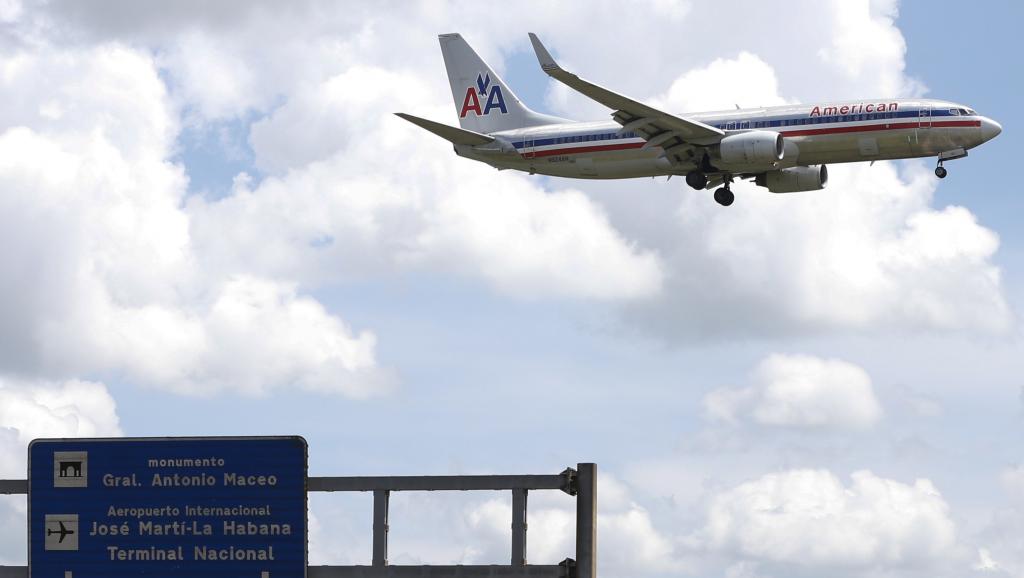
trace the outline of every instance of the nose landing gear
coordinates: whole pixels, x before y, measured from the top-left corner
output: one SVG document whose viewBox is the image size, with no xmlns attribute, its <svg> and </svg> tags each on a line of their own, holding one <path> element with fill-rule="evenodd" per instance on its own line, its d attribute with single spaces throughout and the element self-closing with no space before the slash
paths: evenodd
<svg viewBox="0 0 1024 578">
<path fill-rule="evenodd" d="M 937 161 L 937 166 L 934 172 L 939 179 L 942 179 L 946 177 L 948 173 L 942 164 L 946 161 L 959 159 L 968 156 L 967 150 L 963 148 L 959 148 L 939 153 Z"/>
</svg>

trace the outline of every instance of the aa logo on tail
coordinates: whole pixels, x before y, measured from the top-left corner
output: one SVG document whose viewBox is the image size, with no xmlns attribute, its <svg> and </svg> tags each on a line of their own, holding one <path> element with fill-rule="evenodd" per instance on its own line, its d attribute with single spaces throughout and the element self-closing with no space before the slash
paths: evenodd
<svg viewBox="0 0 1024 578">
<path fill-rule="evenodd" d="M 460 118 L 464 118 L 471 111 L 478 115 L 488 115 L 492 109 L 499 109 L 502 114 L 508 114 L 500 84 L 495 83 L 491 85 L 489 74 L 482 75 L 478 74 L 476 85 L 468 87 L 460 113 Z M 481 97 L 486 102 L 481 109 Z"/>
</svg>

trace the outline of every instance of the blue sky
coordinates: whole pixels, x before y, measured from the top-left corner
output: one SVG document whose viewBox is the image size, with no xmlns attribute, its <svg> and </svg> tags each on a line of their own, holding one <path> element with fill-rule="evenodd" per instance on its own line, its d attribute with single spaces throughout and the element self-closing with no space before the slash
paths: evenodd
<svg viewBox="0 0 1024 578">
<path fill-rule="evenodd" d="M 537 4 L 512 15 L 475 3 L 295 3 L 180 4 L 139 11 L 113 0 L 90 5 L 0 3 L 0 89 L 9 104 L 0 114 L 0 264 L 6 269 L 0 374 L 0 478 L 23 476 L 25 444 L 34 437 L 299 434 L 308 438 L 312 475 L 555 472 L 583 460 L 601 466 L 602 576 L 1024 576 L 1022 431 L 1024 415 L 1020 321 L 1024 243 L 1016 220 L 1024 204 L 1011 171 L 1020 136 L 1013 119 L 1021 75 L 1012 63 L 1019 6 L 877 1 L 797 2 L 784 9 L 753 3 L 637 2 L 624 22 L 618 2 Z M 834 167 L 825 191 L 773 196 L 759 188 L 737 188 L 737 203 L 726 210 L 674 179 L 584 182 L 498 172 L 452 155 L 449 145 L 389 115 L 397 110 L 455 124 L 436 34 L 459 30 L 531 107 L 560 116 L 602 118 L 602 108 L 552 85 L 537 67 L 525 33 L 537 31 L 558 59 L 586 78 L 674 110 L 757 102 L 916 95 L 960 101 L 1003 123 L 1002 136 L 949 165 L 949 179 L 935 180 L 932 159 Z M 402 496 L 392 513 L 392 558 L 407 563 L 501 563 L 507 556 L 506 495 Z M 369 559 L 369 499 L 316 496 L 313 563 L 366 563 Z M 531 495 L 531 561 L 557 561 L 571 554 L 571 499 Z M 0 563 L 24 563 L 23 513 L 16 499 L 0 502 Z M 740 15 L 727 40 L 708 23 Z"/>
</svg>

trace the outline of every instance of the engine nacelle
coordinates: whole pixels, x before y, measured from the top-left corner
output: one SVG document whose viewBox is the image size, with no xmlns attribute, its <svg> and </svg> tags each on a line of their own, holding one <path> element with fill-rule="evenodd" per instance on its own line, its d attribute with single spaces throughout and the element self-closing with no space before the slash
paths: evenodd
<svg viewBox="0 0 1024 578">
<path fill-rule="evenodd" d="M 731 165 L 769 165 L 782 159 L 784 155 L 784 139 L 780 133 L 769 131 L 749 131 L 724 137 L 719 144 L 719 155 L 724 164 Z"/>
<path fill-rule="evenodd" d="M 827 185 L 828 175 L 826 165 L 801 166 L 763 173 L 757 176 L 755 180 L 757 185 L 767 187 L 772 193 L 782 193 L 799 192 L 823 189 Z"/>
</svg>

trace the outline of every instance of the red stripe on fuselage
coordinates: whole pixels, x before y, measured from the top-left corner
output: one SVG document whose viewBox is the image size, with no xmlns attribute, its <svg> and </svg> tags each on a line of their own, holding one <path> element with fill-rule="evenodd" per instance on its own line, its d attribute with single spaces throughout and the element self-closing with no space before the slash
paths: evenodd
<svg viewBox="0 0 1024 578">
<path fill-rule="evenodd" d="M 920 122 L 883 123 L 877 124 L 783 131 L 779 131 L 784 137 L 825 135 L 830 134 L 844 134 L 860 132 L 870 132 L 919 128 L 981 127 L 981 122 L 977 120 L 965 120 L 961 121 L 933 121 L 922 127 Z M 520 153 L 527 158 L 539 158 L 558 155 L 637 149 L 643 147 L 645 143 L 624 143 L 616 144 L 551 149 L 529 153 Z"/>
<path fill-rule="evenodd" d="M 642 142 L 638 143 L 628 143 L 604 145 L 545 150 L 532 153 L 533 157 L 542 157 L 553 156 L 563 154 L 574 154 L 592 152 L 603 152 L 641 148 L 645 143 Z M 523 153 L 524 156 L 531 153 Z"/>
<path fill-rule="evenodd" d="M 923 126 L 921 122 L 882 123 L 878 124 L 849 126 L 787 131 L 780 131 L 783 136 L 805 136 L 831 134 L 839 134 L 859 132 L 872 132 L 886 130 L 894 130 L 920 128 L 976 127 L 980 127 L 980 121 L 932 121 Z"/>
</svg>

